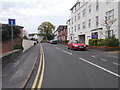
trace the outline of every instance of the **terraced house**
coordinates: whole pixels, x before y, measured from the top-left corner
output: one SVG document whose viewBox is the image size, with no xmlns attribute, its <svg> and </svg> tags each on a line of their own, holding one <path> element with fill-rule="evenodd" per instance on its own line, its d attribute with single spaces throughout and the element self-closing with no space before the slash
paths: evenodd
<svg viewBox="0 0 120 90">
<path fill-rule="evenodd" d="M 118 0 L 80 0 L 80 1 L 78 0 L 74 6 L 70 9 L 71 13 L 71 18 L 67 21 L 68 29 L 68 40 L 78 40 L 87 44 L 89 43 L 89 39 L 103 39 L 109 36 L 110 36 L 114 35 L 116 38 L 120 38 L 119 36 L 120 34 L 120 1 Z"/>
</svg>

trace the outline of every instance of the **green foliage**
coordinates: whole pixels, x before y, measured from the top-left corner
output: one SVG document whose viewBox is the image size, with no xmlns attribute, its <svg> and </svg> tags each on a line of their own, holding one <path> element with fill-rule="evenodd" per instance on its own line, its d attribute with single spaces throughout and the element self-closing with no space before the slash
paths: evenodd
<svg viewBox="0 0 120 90">
<path fill-rule="evenodd" d="M 68 43 L 70 41 L 68 40 L 65 40 L 61 42 L 65 43 Z"/>
<path fill-rule="evenodd" d="M 54 39 L 53 38 L 52 32 L 55 28 L 55 26 L 49 22 L 43 22 L 40 26 L 39 24 L 38 30 L 40 35 L 42 36 L 46 36 L 48 40 Z"/>
<path fill-rule="evenodd" d="M 9 25 L 5 24 L 6 25 L 2 25 L 2 41 L 6 41 L 11 39 L 12 38 L 11 31 L 11 27 Z M 20 31 L 18 27 L 13 26 L 13 38 L 15 38 L 19 37 Z"/>
<path fill-rule="evenodd" d="M 54 37 L 55 36 L 51 34 L 47 34 L 46 36 L 48 40 L 52 40 Z"/>
<path fill-rule="evenodd" d="M 22 49 L 23 51 L 23 49 L 22 45 L 15 45 L 14 47 L 13 45 L 13 50 L 20 49 Z"/>
<path fill-rule="evenodd" d="M 116 37 L 112 37 L 109 39 L 110 38 L 102 39 L 89 39 L 89 45 L 92 46 L 102 46 L 115 47 L 119 46 L 119 42 L 118 39 L 114 38 Z"/>
</svg>

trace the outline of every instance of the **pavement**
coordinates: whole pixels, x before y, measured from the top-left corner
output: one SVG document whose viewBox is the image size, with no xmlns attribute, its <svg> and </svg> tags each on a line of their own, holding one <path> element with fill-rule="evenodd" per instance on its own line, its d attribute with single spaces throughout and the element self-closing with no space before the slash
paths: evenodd
<svg viewBox="0 0 120 90">
<path fill-rule="evenodd" d="M 85 51 L 79 51 L 69 50 L 68 51 L 67 46 L 58 44 L 54 45 L 46 43 L 43 44 L 43 47 L 45 55 L 45 68 L 44 77 L 43 81 L 42 88 L 94 88 L 92 89 L 99 88 L 118 88 L 118 79 L 120 76 L 118 68 L 120 66 L 120 62 L 118 60 L 118 55 L 107 52 L 90 49 L 89 49 Z"/>
<path fill-rule="evenodd" d="M 8 64 L 3 68 L 2 73 L 3 71 L 2 76 L 2 82 L 3 88 L 22 88 L 26 83 L 30 76 L 30 74 L 31 74 L 35 64 L 39 55 L 39 50 L 40 52 L 39 48 L 39 44 L 36 45 L 27 51 L 22 54 L 23 55 L 18 56 L 18 58 Z"/>
</svg>

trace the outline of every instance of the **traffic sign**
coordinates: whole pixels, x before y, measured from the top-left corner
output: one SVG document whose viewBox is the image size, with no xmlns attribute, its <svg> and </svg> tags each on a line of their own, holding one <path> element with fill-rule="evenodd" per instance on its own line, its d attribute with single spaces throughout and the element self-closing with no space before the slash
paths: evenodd
<svg viewBox="0 0 120 90">
<path fill-rule="evenodd" d="M 14 26 L 15 24 L 15 19 L 8 19 L 8 23 L 10 26 Z"/>
</svg>

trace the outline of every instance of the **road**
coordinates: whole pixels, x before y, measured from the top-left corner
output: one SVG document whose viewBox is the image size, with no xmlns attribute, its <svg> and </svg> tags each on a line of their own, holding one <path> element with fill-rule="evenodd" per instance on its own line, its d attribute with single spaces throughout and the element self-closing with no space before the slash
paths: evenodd
<svg viewBox="0 0 120 90">
<path fill-rule="evenodd" d="M 100 51 L 89 49 L 86 51 L 77 51 L 69 50 L 68 51 L 67 46 L 58 44 L 56 45 L 49 44 L 47 43 L 43 43 L 42 45 L 44 50 L 45 60 L 45 65 L 44 76 L 42 86 L 42 88 L 118 88 L 118 77 L 120 77 L 120 75 L 118 75 L 118 67 L 120 64 L 118 64 L 118 57 L 119 56 L 115 55 L 101 51 Z"/>
<path fill-rule="evenodd" d="M 41 43 L 43 44 L 38 44 L 33 47 L 25 52 L 15 60 L 14 60 L 7 65 L 2 69 L 2 78 L 3 82 L 2 83 L 3 88 L 30 88 L 94 88 L 118 88 L 118 79 L 120 75 L 118 71 L 118 67 L 120 66 L 120 64 L 118 61 L 118 55 L 116 54 L 106 52 L 102 51 L 92 50 L 94 49 L 88 49 L 85 51 L 79 51 L 69 50 L 68 51 L 67 46 L 59 44 L 53 45 L 54 44 L 45 43 Z"/>
</svg>

